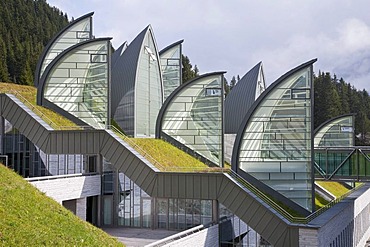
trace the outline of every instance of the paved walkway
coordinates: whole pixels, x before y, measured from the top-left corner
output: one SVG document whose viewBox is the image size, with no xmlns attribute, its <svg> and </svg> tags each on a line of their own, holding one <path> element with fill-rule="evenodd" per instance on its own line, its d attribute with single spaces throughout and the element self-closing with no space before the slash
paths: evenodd
<svg viewBox="0 0 370 247">
<path fill-rule="evenodd" d="M 138 229 L 139 228 L 103 228 L 104 231 L 113 236 L 117 238 L 120 242 L 124 243 L 128 247 L 142 247 L 146 245 L 157 241 L 164 238 L 172 235 L 178 233 L 178 231 L 173 231 L 157 229 L 154 230 L 142 228 Z"/>
</svg>

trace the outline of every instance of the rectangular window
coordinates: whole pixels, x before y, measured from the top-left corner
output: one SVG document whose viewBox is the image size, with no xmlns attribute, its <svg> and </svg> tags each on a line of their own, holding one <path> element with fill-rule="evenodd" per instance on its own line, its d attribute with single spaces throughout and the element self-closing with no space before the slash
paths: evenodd
<svg viewBox="0 0 370 247">
<path fill-rule="evenodd" d="M 310 99 L 310 89 L 291 89 L 291 98 L 294 99 Z"/>
<path fill-rule="evenodd" d="M 341 130 L 340 128 L 341 132 L 352 133 L 353 131 L 353 130 L 352 126 L 341 126 Z"/>
<path fill-rule="evenodd" d="M 206 88 L 205 94 L 206 98 L 208 96 L 220 96 L 222 94 L 222 90 L 219 88 Z"/>
<path fill-rule="evenodd" d="M 107 61 L 107 55 L 105 54 L 90 54 L 90 62 L 95 63 L 106 63 Z"/>
<path fill-rule="evenodd" d="M 180 64 L 180 60 L 178 59 L 167 59 L 167 65 L 170 66 L 179 66 Z"/>
<path fill-rule="evenodd" d="M 90 37 L 90 32 L 82 31 L 77 31 L 76 34 L 76 38 L 79 39 L 89 39 Z"/>
</svg>

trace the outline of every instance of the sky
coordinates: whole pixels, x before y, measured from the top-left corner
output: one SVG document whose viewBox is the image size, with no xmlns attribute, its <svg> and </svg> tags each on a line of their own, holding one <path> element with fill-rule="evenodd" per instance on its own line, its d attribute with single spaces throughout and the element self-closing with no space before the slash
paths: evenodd
<svg viewBox="0 0 370 247">
<path fill-rule="evenodd" d="M 188 56 L 192 64 L 197 66 L 201 73 L 217 71 L 227 71 L 226 77 L 229 81 L 234 76 L 242 76 L 256 64 L 262 60 L 267 86 L 289 70 L 313 58 L 319 59 L 314 65 L 315 74 L 322 70 L 334 74 L 355 86 L 359 90 L 365 89 L 370 92 L 370 0 L 281 0 L 277 1 L 267 0 L 203 0 L 199 1 L 171 0 L 56 0 L 46 0 L 50 5 L 59 8 L 71 18 L 76 18 L 93 11 L 93 32 L 96 37 L 112 37 L 113 46 L 117 48 L 125 41 L 131 42 L 148 24 L 152 25 L 159 50 L 183 38 L 183 54 Z"/>
</svg>

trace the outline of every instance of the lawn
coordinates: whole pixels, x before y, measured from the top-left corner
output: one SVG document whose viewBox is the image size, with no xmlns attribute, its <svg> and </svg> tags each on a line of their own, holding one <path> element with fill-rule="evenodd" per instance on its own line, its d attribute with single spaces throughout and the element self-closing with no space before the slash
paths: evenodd
<svg viewBox="0 0 370 247">
<path fill-rule="evenodd" d="M 14 172 L 0 164 L 0 246 L 123 246 L 123 245 L 100 229 L 80 219 L 58 203 L 46 196 Z"/>
</svg>

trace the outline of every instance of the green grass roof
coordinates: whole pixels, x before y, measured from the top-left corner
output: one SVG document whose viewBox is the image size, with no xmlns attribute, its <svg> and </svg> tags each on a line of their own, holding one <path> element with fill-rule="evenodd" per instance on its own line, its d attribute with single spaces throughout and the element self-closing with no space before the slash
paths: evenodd
<svg viewBox="0 0 370 247">
<path fill-rule="evenodd" d="M 350 190 L 341 184 L 342 183 L 331 181 L 316 181 L 316 183 L 320 185 L 320 186 L 324 188 L 336 197 L 340 197 L 350 191 Z"/>
<path fill-rule="evenodd" d="M 128 143 L 134 147 L 140 153 L 144 152 L 149 155 L 148 160 L 159 169 L 163 171 L 169 171 L 192 172 L 217 172 L 221 170 L 220 168 L 212 168 L 208 166 L 199 160 L 190 155 L 167 142 L 163 140 L 150 138 L 128 138 Z"/>
<path fill-rule="evenodd" d="M 62 206 L 50 198 L 46 196 L 14 172 L 0 164 L 0 246 L 123 246 L 123 245 L 100 229 L 80 219 Z"/>
<path fill-rule="evenodd" d="M 35 87 L 31 86 L 20 85 L 12 83 L 4 83 L 0 82 L 0 93 L 9 93 L 14 95 L 20 100 L 24 103 L 36 114 L 40 117 L 53 128 L 58 129 L 62 127 L 65 128 L 75 128 L 78 126 L 71 121 L 57 113 L 51 110 L 36 104 L 36 100 L 37 90 Z"/>
</svg>

